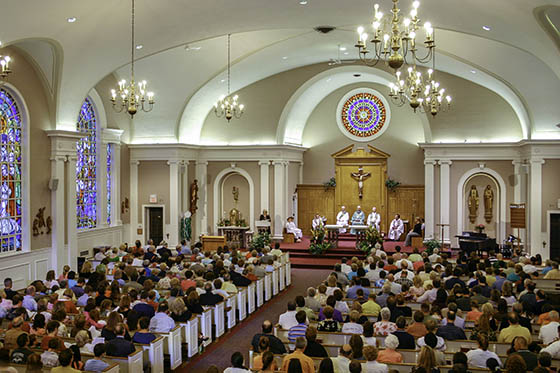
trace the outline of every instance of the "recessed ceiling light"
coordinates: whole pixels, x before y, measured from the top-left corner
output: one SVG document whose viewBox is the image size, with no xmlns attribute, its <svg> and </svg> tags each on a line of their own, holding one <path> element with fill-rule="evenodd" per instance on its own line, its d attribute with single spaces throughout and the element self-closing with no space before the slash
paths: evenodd
<svg viewBox="0 0 560 373">
<path fill-rule="evenodd" d="M 283 60 L 287 60 L 289 58 L 287 56 L 283 56 L 282 58 Z"/>
<path fill-rule="evenodd" d="M 308 1 L 306 0 L 300 0 L 299 3 L 301 5 L 307 5 L 308 3 Z"/>
<path fill-rule="evenodd" d="M 345 51 L 348 49 L 345 47 L 340 47 L 340 51 Z"/>
<path fill-rule="evenodd" d="M 328 82 L 332 81 L 331 80 L 331 78 L 329 78 L 325 81 Z M 559 124 L 559 126 L 560 126 L 560 125 Z"/>
<path fill-rule="evenodd" d="M 138 44 L 137 46 L 136 44 L 136 49 L 139 50 L 143 48 L 143 45 L 142 44 Z"/>
<path fill-rule="evenodd" d="M 225 79 L 221 79 L 220 82 L 223 83 L 225 82 Z"/>
<path fill-rule="evenodd" d="M 69 23 L 73 23 L 77 21 L 77 18 L 75 17 L 69 17 L 71 18 L 67 18 L 67 22 Z"/>
<path fill-rule="evenodd" d="M 483 30 L 488 31 L 492 30 L 491 29 L 491 27 L 486 25 L 482 26 Z"/>
<path fill-rule="evenodd" d="M 186 51 L 197 51 L 201 49 L 201 46 L 194 46 L 186 45 L 185 48 Z"/>
<path fill-rule="evenodd" d="M 350 53 L 348 52 L 344 52 L 344 55 L 348 55 Z"/>
<path fill-rule="evenodd" d="M 476 74 L 477 73 L 476 70 L 471 70 L 471 71 L 472 74 Z"/>
</svg>

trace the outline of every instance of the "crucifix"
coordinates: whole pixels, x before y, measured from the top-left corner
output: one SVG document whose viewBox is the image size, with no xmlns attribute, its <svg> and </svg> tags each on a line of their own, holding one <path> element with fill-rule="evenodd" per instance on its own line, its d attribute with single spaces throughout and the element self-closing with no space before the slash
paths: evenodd
<svg viewBox="0 0 560 373">
<path fill-rule="evenodd" d="M 372 175 L 371 174 L 371 173 L 363 171 L 363 167 L 359 165 L 358 170 L 358 172 L 352 172 L 350 176 L 358 182 L 359 196 L 361 200 L 363 196 L 363 182 Z"/>
</svg>

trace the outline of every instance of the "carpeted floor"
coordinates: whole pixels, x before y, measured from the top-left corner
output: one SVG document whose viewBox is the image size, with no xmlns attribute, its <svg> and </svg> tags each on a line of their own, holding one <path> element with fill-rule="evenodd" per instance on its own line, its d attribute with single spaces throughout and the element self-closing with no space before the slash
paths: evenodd
<svg viewBox="0 0 560 373">
<path fill-rule="evenodd" d="M 290 287 L 267 303 L 264 307 L 258 310 L 241 324 L 237 326 L 230 332 L 208 347 L 202 356 L 194 358 L 191 362 L 184 364 L 176 370 L 176 372 L 205 373 L 207 369 L 210 365 L 215 365 L 223 370 L 230 365 L 230 357 L 235 351 L 239 351 L 243 353 L 246 359 L 248 359 L 248 353 L 253 335 L 261 331 L 261 325 L 264 320 L 270 320 L 274 323 L 276 323 L 280 314 L 286 311 L 287 307 L 287 302 L 294 299 L 298 295 L 304 295 L 309 286 L 315 286 L 327 277 L 330 271 L 326 270 L 292 269 L 292 283 Z"/>
</svg>

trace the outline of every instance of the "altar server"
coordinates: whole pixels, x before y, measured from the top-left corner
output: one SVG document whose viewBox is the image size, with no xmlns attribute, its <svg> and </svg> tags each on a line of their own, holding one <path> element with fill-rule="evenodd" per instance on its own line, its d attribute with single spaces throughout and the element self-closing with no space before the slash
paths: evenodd
<svg viewBox="0 0 560 373">
<path fill-rule="evenodd" d="M 319 214 L 316 214 L 315 217 L 312 222 L 312 229 L 317 229 L 320 227 L 324 226 L 325 218 L 320 216 Z"/>
<path fill-rule="evenodd" d="M 367 221 L 367 225 L 375 227 L 379 232 L 380 229 L 380 221 L 381 217 L 379 213 L 377 213 L 376 208 L 377 207 L 373 207 L 372 210 L 372 211 L 368 216 Z"/>
<path fill-rule="evenodd" d="M 343 227 L 339 229 L 339 233 L 346 233 L 346 228 L 344 228 L 348 225 L 349 219 L 349 214 L 346 210 L 345 206 L 341 206 L 341 210 L 337 215 L 337 220 L 336 225 Z"/>
<path fill-rule="evenodd" d="M 361 210 L 361 206 L 358 205 L 357 208 L 352 217 L 352 225 L 364 225 L 365 223 L 365 213 Z M 354 229 L 351 229 L 351 234 L 355 234 L 358 232 Z"/>
<path fill-rule="evenodd" d="M 398 240 L 400 236 L 404 231 L 404 225 L 402 219 L 401 219 L 399 214 L 396 214 L 390 225 L 389 235 L 389 239 L 395 241 L 393 240 Z"/>
<path fill-rule="evenodd" d="M 296 242 L 301 242 L 302 234 L 302 230 L 298 228 L 294 222 L 294 218 L 292 217 L 288 217 L 286 227 L 287 232 L 290 233 L 294 234 L 294 236 L 296 240 Z"/>
</svg>

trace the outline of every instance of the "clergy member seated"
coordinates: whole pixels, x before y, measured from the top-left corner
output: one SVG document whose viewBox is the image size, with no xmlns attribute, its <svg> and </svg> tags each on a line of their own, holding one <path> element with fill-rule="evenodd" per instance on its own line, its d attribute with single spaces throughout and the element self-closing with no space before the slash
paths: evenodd
<svg viewBox="0 0 560 373">
<path fill-rule="evenodd" d="M 406 237 L 404 246 L 411 246 L 411 243 L 412 237 L 421 237 L 422 235 L 422 224 L 420 218 L 416 218 L 415 220 L 415 224 L 412 230 L 409 231 Z"/>
<path fill-rule="evenodd" d="M 326 220 L 326 218 L 322 217 L 318 214 L 317 213 L 312 221 L 312 229 L 314 230 L 324 226 L 324 224 Z"/>
<path fill-rule="evenodd" d="M 401 235 L 404 231 L 404 225 L 402 219 L 401 219 L 399 214 L 396 214 L 390 225 L 389 234 L 389 239 L 394 241 L 398 240 Z"/>
<path fill-rule="evenodd" d="M 379 213 L 377 213 L 376 208 L 377 207 L 373 207 L 372 210 L 372 211 L 368 216 L 367 221 L 367 225 L 375 227 L 378 232 L 380 229 L 380 221 L 381 217 Z"/>
<path fill-rule="evenodd" d="M 286 232 L 294 234 L 296 241 L 297 242 L 301 242 L 302 234 L 302 230 L 298 228 L 297 227 L 294 221 L 294 217 L 288 217 L 286 227 Z"/>
<path fill-rule="evenodd" d="M 361 210 L 361 206 L 358 205 L 357 208 L 352 217 L 352 225 L 364 225 L 366 217 L 365 218 L 365 213 Z M 351 230 L 351 234 L 356 234 L 358 230 L 352 229 Z"/>
<path fill-rule="evenodd" d="M 339 233 L 346 233 L 346 227 L 348 226 L 349 218 L 349 214 L 346 210 L 345 206 L 341 206 L 341 211 L 337 214 L 337 218 L 336 225 L 342 227 L 339 229 Z"/>
</svg>

